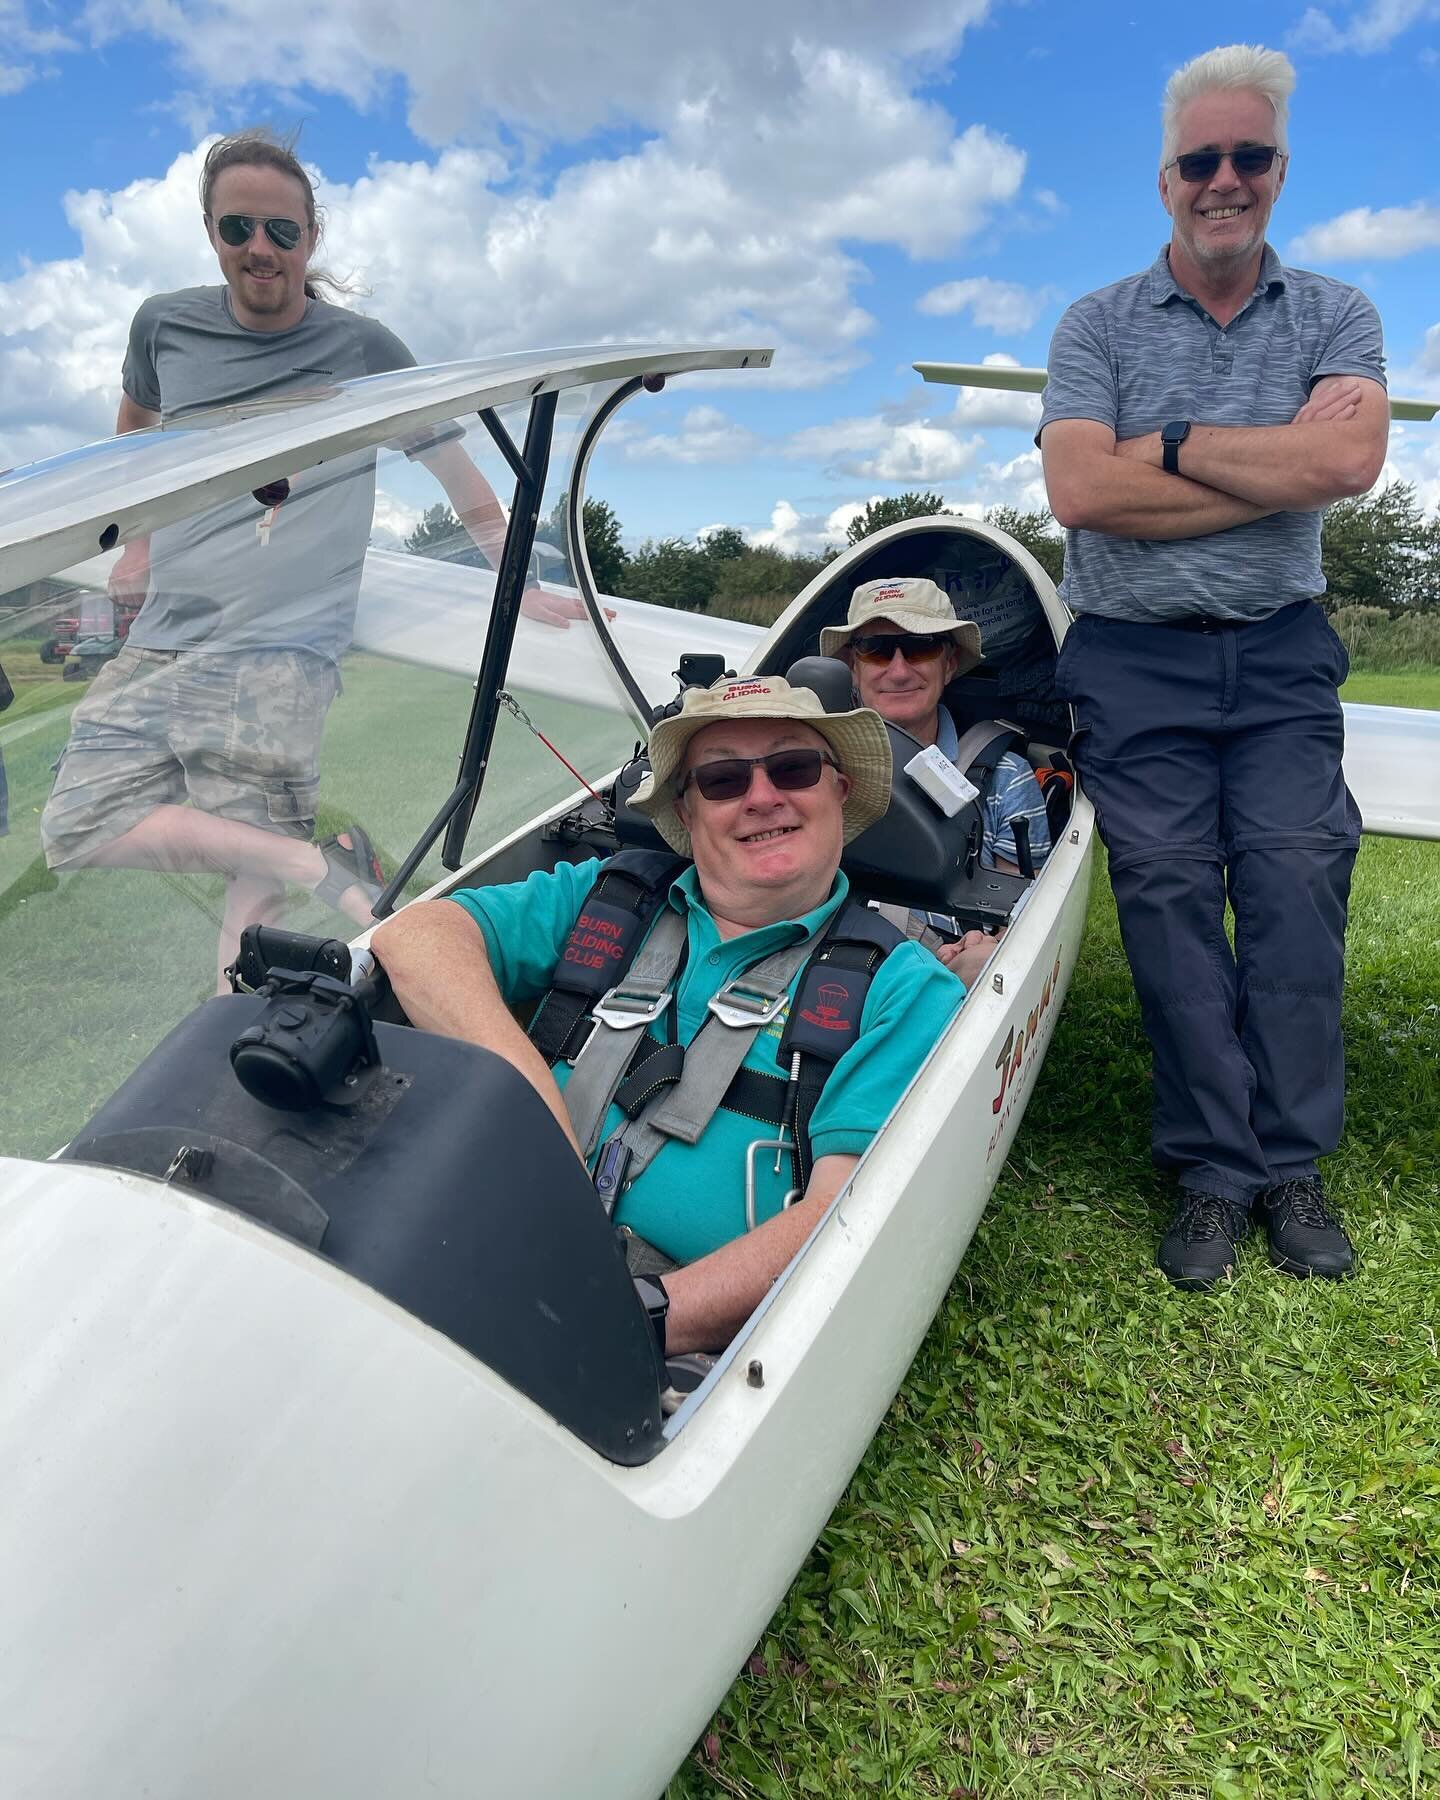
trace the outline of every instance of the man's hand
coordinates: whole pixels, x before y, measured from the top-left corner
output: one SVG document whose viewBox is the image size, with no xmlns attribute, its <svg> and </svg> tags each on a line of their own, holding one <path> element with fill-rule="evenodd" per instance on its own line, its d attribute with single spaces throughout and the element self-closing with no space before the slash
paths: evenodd
<svg viewBox="0 0 1440 1800">
<path fill-rule="evenodd" d="M 107 581 L 107 591 L 112 601 L 138 600 L 143 602 L 148 590 L 149 574 L 149 536 L 128 543 L 112 568 Z"/>
<path fill-rule="evenodd" d="M 1318 383 L 1309 400 L 1294 415 L 1292 424 L 1342 422 L 1356 416 L 1362 393 L 1362 383 L 1358 378 L 1340 377 Z"/>
<path fill-rule="evenodd" d="M 579 599 L 550 593 L 538 587 L 532 586 L 526 590 L 521 603 L 521 615 L 540 623 L 560 629 L 568 629 L 571 621 L 585 618 L 587 614 L 583 602 Z M 616 616 L 615 609 L 606 607 L 604 611 L 607 619 L 613 620 Z"/>
<path fill-rule="evenodd" d="M 993 953 L 1004 934 L 1004 928 L 993 937 L 979 930 L 969 930 L 956 941 L 940 945 L 935 952 L 937 958 L 963 982 L 968 992 L 973 988 L 981 971 Z"/>
</svg>

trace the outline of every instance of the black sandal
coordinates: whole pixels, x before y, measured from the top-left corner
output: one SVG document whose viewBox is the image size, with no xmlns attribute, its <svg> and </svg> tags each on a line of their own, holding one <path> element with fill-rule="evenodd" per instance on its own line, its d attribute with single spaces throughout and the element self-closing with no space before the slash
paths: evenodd
<svg viewBox="0 0 1440 1800">
<path fill-rule="evenodd" d="M 343 832 L 324 840 L 318 846 L 326 862 L 326 874 L 313 891 L 316 897 L 337 910 L 341 910 L 341 899 L 351 887 L 359 885 L 372 906 L 383 890 L 387 879 L 376 849 L 365 830 L 352 823 Z M 342 838 L 350 838 L 350 843 L 343 842 Z"/>
</svg>

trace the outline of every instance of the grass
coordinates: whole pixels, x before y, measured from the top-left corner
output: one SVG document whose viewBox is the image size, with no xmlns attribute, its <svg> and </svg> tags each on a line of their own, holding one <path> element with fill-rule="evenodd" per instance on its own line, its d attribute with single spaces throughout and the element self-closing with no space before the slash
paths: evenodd
<svg viewBox="0 0 1440 1800">
<path fill-rule="evenodd" d="M 1361 1274 L 1348 1284 L 1299 1283 L 1276 1274 L 1253 1243 L 1234 1284 L 1210 1297 L 1177 1295 L 1152 1266 L 1168 1194 L 1148 1163 L 1148 1055 L 1105 881 L 1097 881 L 1082 960 L 1022 1134 L 953 1290 L 862 1466 L 741 1677 L 668 1791 L 668 1800 L 739 1796 L 1221 1796 L 1426 1796 L 1440 1791 L 1440 1568 L 1434 1550 L 1440 1515 L 1440 846 L 1367 839 L 1358 862 L 1351 916 L 1346 1016 L 1350 1130 L 1326 1172 L 1362 1254 Z M 1440 672 L 1403 698 L 1384 689 L 1346 696 L 1440 707 Z"/>
<path fill-rule="evenodd" d="M 1341 693 L 1346 702 L 1433 709 L 1440 705 L 1440 676 L 1435 669 L 1414 668 L 1397 671 L 1370 670 L 1361 665 L 1353 667 Z"/>
</svg>

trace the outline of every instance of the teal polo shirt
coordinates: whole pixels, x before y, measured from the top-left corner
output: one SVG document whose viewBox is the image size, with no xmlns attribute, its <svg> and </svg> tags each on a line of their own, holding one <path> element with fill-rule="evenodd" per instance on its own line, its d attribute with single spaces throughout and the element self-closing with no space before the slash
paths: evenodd
<svg viewBox="0 0 1440 1800">
<path fill-rule="evenodd" d="M 812 1118 L 812 1155 L 862 1154 L 964 998 L 964 984 L 918 943 L 905 942 L 892 951 L 878 970 L 866 998 L 859 1037 L 834 1068 Z M 624 1195 L 614 1216 L 676 1261 L 692 1262 L 745 1232 L 745 1164 L 748 1144 L 773 1135 L 772 1128 L 722 1109 L 694 1146 L 675 1141 L 666 1145 Z M 534 874 L 521 883 L 458 891 L 449 898 L 465 908 L 481 928 L 497 984 L 508 1004 L 532 1002 L 546 993 L 572 927 L 601 869 L 599 859 Z M 845 902 L 849 883 L 841 872 L 828 900 L 813 911 L 722 941 L 700 893 L 694 866 L 689 864 L 671 885 L 666 902 L 687 918 L 688 953 L 677 996 L 676 1030 L 680 1043 L 689 1044 L 707 1017 L 708 1001 L 725 982 L 784 946 L 823 927 Z M 791 1158 L 757 1154 L 756 1217 L 761 1221 L 779 1212 L 791 1177 Z M 785 1073 L 776 1058 L 788 1008 L 755 1037 L 744 1066 L 772 1075 Z M 622 1110 L 612 1106 L 600 1139 L 603 1144 L 626 1123 Z M 562 1089 L 571 1071 L 563 1062 L 553 1072 Z M 792 1000 L 803 969 L 790 984 Z"/>
</svg>

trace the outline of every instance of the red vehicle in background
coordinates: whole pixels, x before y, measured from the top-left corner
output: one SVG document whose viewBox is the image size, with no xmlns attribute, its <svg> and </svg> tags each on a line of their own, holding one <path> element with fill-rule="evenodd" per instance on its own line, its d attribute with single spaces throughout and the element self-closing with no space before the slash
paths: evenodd
<svg viewBox="0 0 1440 1800">
<path fill-rule="evenodd" d="M 83 595 L 77 616 L 60 618 L 53 634 L 42 643 L 39 652 L 41 661 L 48 664 L 64 664 L 63 680 L 91 679 L 121 648 L 143 601 L 142 595 L 113 598 L 99 591 Z"/>
</svg>

